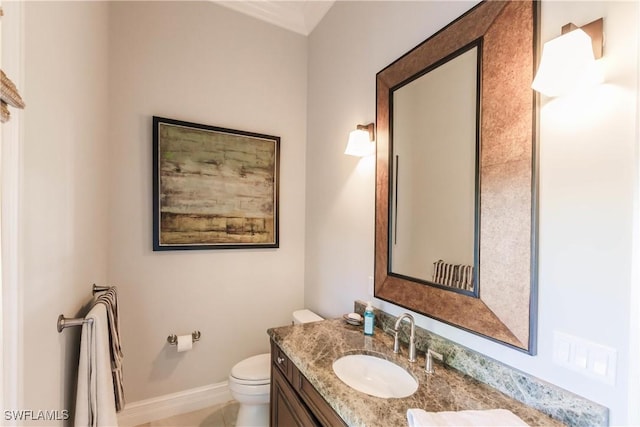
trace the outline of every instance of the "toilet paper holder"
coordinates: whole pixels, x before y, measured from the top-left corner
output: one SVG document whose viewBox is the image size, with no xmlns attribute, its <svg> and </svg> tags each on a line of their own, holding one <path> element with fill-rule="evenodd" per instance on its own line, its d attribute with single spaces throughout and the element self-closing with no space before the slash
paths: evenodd
<svg viewBox="0 0 640 427">
<path fill-rule="evenodd" d="M 167 342 L 171 345 L 177 345 L 178 338 L 176 334 L 172 334 L 167 337 Z M 200 331 L 197 330 L 192 332 L 191 337 L 192 335 L 192 342 L 196 342 L 200 340 L 201 335 Z"/>
</svg>

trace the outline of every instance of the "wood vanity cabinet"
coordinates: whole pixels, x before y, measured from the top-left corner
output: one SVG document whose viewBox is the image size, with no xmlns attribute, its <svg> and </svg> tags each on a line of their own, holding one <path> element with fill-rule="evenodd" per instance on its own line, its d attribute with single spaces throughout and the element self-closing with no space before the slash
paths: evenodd
<svg viewBox="0 0 640 427">
<path fill-rule="evenodd" d="M 272 340 L 271 345 L 271 364 L 270 427 L 308 427 L 312 426 L 341 427 L 346 425 L 343 421 L 335 412 L 276 344 Z"/>
</svg>

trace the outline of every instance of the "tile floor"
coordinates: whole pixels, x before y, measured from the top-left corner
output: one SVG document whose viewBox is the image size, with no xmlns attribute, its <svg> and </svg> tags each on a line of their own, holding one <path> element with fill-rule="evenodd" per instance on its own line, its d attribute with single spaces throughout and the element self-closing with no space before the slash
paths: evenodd
<svg viewBox="0 0 640 427">
<path fill-rule="evenodd" d="M 239 406 L 238 402 L 232 400 L 228 402 L 196 411 L 154 421 L 136 427 L 235 427 L 238 410 Z"/>
</svg>

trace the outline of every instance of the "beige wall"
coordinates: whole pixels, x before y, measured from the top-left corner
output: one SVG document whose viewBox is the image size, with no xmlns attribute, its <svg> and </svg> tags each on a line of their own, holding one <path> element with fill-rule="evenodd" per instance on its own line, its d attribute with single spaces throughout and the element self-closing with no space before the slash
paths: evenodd
<svg viewBox="0 0 640 427">
<path fill-rule="evenodd" d="M 23 379 L 24 401 L 21 409 L 61 410 L 73 407 L 77 364 L 79 328 L 57 333 L 55 325 L 58 315 L 75 316 L 91 296 L 91 283 L 105 283 L 107 276 L 107 266 L 108 102 L 107 81 L 108 16 L 107 4 L 97 2 L 77 2 L 53 3 L 24 2 L 24 19 L 24 98 L 27 104 L 24 114 L 24 135 L 22 151 L 21 228 L 21 248 L 23 311 Z"/>
<path fill-rule="evenodd" d="M 22 409 L 62 409 L 73 408 L 79 329 L 70 329 L 59 335 L 55 330 L 57 314 L 78 315 L 90 299 L 92 282 L 119 285 L 125 361 L 125 393 L 129 403 L 225 380 L 232 365 L 246 356 L 268 351 L 267 327 L 289 323 L 291 312 L 303 305 L 304 196 L 306 119 L 306 38 L 233 12 L 209 2 L 25 2 L 25 96 L 28 106 L 24 116 L 21 252 L 23 262 L 24 340 L 24 396 Z M 153 252 L 151 237 L 151 115 L 281 136 L 280 194 L 280 249 Z M 202 338 L 189 353 L 179 354 L 165 342 L 169 333 L 183 334 L 200 329 Z"/>
<path fill-rule="evenodd" d="M 418 324 L 475 350 L 610 407 L 613 426 L 640 420 L 630 396 L 637 396 L 638 370 L 629 358 L 632 345 L 637 355 L 637 325 L 631 326 L 630 318 L 637 318 L 638 274 L 631 261 L 638 256 L 632 240 L 638 228 L 637 192 L 638 120 L 638 2 L 543 2 L 542 7 L 542 41 L 556 37 L 567 21 L 582 25 L 604 15 L 607 44 L 602 64 L 607 70 L 607 83 L 577 97 L 544 102 L 541 111 L 540 137 L 539 346 L 535 358 L 422 316 L 415 317 Z M 326 315 L 339 315 L 352 309 L 354 299 L 372 298 L 367 278 L 373 274 L 374 212 L 374 166 L 342 154 L 348 133 L 357 124 L 375 120 L 375 74 L 471 6 L 465 2 L 337 2 L 309 38 L 309 112 L 307 182 L 307 218 L 305 299 L 307 306 Z M 618 351 L 616 384 L 612 386 L 553 364 L 553 332 L 557 330 L 614 348 Z M 395 315 L 405 311 L 400 307 L 374 299 L 374 304 Z"/>
<path fill-rule="evenodd" d="M 373 275 L 374 251 L 375 165 L 371 157 L 360 160 L 343 154 L 348 134 L 357 125 L 375 121 L 376 92 L 375 77 L 377 72 L 470 8 L 470 2 L 337 2 L 309 37 L 309 99 L 306 195 L 307 199 L 305 271 L 305 304 L 320 313 L 336 316 L 352 310 L 354 299 L 371 299 L 373 291 L 368 279 Z"/>
<path fill-rule="evenodd" d="M 109 99 L 109 280 L 120 287 L 126 370 L 126 394 L 130 402 L 224 381 L 233 364 L 250 355 L 268 351 L 267 327 L 289 323 L 292 311 L 303 306 L 304 194 L 306 119 L 306 38 L 239 14 L 209 2 L 112 2 L 110 6 Z M 272 135 L 281 136 L 280 195 L 280 249 L 186 251 L 152 252 L 152 206 L 151 119 L 152 115 Z M 165 340 L 170 333 L 185 334 L 197 329 L 203 336 L 191 352 L 178 354 Z"/>
</svg>

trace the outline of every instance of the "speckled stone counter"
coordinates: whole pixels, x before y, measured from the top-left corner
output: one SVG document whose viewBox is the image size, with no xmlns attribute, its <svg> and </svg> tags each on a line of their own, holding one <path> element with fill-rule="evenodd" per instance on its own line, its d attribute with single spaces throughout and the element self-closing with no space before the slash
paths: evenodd
<svg viewBox="0 0 640 427">
<path fill-rule="evenodd" d="M 398 355 L 393 353 L 393 338 L 377 329 L 374 337 L 364 337 L 361 327 L 352 326 L 340 319 L 298 325 L 274 328 L 267 330 L 270 336 L 335 411 L 349 426 L 390 427 L 407 425 L 406 413 L 409 408 L 421 408 L 432 412 L 447 411 L 493 409 L 500 408 L 510 410 L 531 426 L 557 426 L 563 424 L 538 411 L 512 399 L 496 390 L 434 360 L 435 374 L 426 375 L 424 354 L 419 353 L 417 362 L 411 364 L 407 360 L 407 350 L 404 346 Z M 333 373 L 332 364 L 337 358 L 349 354 L 371 354 L 394 362 L 409 371 L 419 382 L 419 389 L 410 397 L 385 399 L 366 395 L 347 386 Z"/>
<path fill-rule="evenodd" d="M 431 349 L 444 355 L 445 364 L 518 401 L 538 410 L 572 427 L 595 426 L 609 426 L 609 413 L 608 408 L 509 366 L 420 327 L 416 325 L 416 348 L 420 351 Z M 388 332 L 392 330 L 397 318 L 374 307 L 376 327 Z M 400 335 L 401 341 L 408 343 L 409 329 L 407 322 L 403 322 Z M 363 315 L 365 308 L 364 302 L 357 300 L 354 304 L 354 311 Z"/>
</svg>

